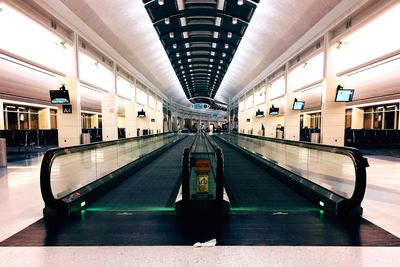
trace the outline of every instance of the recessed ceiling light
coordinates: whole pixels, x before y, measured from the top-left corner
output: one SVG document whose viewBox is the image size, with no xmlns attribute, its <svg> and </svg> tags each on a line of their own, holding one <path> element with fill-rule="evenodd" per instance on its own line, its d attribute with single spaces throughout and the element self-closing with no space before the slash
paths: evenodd
<svg viewBox="0 0 400 267">
<path fill-rule="evenodd" d="M 224 51 L 222 54 L 222 57 L 226 57 L 226 53 Z"/>
<path fill-rule="evenodd" d="M 226 42 L 225 44 L 225 49 L 228 49 L 229 47 L 229 46 Z"/>
<path fill-rule="evenodd" d="M 242 0 L 238 0 L 237 4 L 240 6 L 243 5 L 244 1 Z"/>
<path fill-rule="evenodd" d="M 164 0 L 158 0 L 158 4 L 160 5 L 164 5 Z"/>
<path fill-rule="evenodd" d="M 232 37 L 232 32 L 228 32 L 227 37 L 230 38 Z"/>
<path fill-rule="evenodd" d="M 223 60 L 220 60 L 220 64 L 223 64 Z"/>
<path fill-rule="evenodd" d="M 211 58 L 210 61 L 211 62 L 213 62 L 215 60 Z"/>
<path fill-rule="evenodd" d="M 166 18 L 165 18 L 164 22 L 165 20 L 165 24 L 168 24 L 166 25 L 170 24 L 170 18 L 168 17 Z"/>
<path fill-rule="evenodd" d="M 181 60 L 178 60 L 178 63 L 181 64 Z"/>
<path fill-rule="evenodd" d="M 189 51 L 186 53 L 188 57 L 189 55 L 190 57 L 191 53 Z"/>
<path fill-rule="evenodd" d="M 177 48 L 177 44 L 173 44 L 173 48 L 176 49 Z"/>
<path fill-rule="evenodd" d="M 238 20 L 236 17 L 233 17 L 232 20 L 232 24 L 237 24 Z"/>
<path fill-rule="evenodd" d="M 190 58 L 186 61 L 191 62 L 192 60 Z"/>
<path fill-rule="evenodd" d="M 211 51 L 211 56 L 215 56 L 215 52 L 213 51 Z"/>
<path fill-rule="evenodd" d="M 174 33 L 172 32 L 170 32 L 169 35 L 170 38 L 174 38 Z"/>
<path fill-rule="evenodd" d="M 176 57 L 180 57 L 180 53 L 178 51 L 176 54 Z"/>
</svg>

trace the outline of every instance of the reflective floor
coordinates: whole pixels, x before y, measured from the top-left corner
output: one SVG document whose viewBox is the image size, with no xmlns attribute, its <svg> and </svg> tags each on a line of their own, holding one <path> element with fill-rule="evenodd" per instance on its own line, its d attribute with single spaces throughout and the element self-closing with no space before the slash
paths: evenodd
<svg viewBox="0 0 400 267">
<path fill-rule="evenodd" d="M 1 267 L 5 262 L 7 266 L 70 266 L 95 264 L 98 266 L 199 266 L 259 266 L 400 266 L 400 248 L 358 247 L 223 247 L 218 247 L 206 248 L 181 247 L 38 247 L 24 248 L 0 247 Z M 0 168 L 0 240 L 3 240 L 41 218 L 43 205 L 41 198 L 39 184 L 39 177 L 41 157 L 8 163 L 8 168 Z M 363 203 L 364 213 L 363 217 L 394 234 L 400 238 L 400 159 L 395 157 L 369 155 L 368 182 L 366 196 Z"/>
</svg>

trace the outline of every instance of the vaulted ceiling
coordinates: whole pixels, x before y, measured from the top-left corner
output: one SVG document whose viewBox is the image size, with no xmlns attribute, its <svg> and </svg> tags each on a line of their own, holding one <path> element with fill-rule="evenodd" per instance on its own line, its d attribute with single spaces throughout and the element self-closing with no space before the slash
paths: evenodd
<svg viewBox="0 0 400 267">
<path fill-rule="evenodd" d="M 231 62 L 256 8 L 255 1 L 234 0 L 228 1 L 206 0 L 184 0 L 181 4 L 176 0 L 167 1 L 161 0 L 152 1 L 148 0 L 143 0 L 147 11 L 157 32 L 186 96 L 193 103 L 207 103 L 214 109 L 223 109 L 225 108 L 215 103 L 214 98 Z"/>
<path fill-rule="evenodd" d="M 226 103 L 252 81 L 270 64 L 338 4 L 342 0 L 264 0 L 259 2 L 255 0 L 244 0 L 242 5 L 236 0 L 163 0 L 164 5 L 159 5 L 157 0 L 112 0 L 60 0 L 107 42 L 156 87 L 172 100 L 185 105 L 190 105 L 189 98 L 194 102 L 204 102 L 209 99 L 214 108 L 219 108 L 221 103 Z M 188 78 L 192 72 L 194 79 Z M 170 18 L 167 25 L 165 18 Z M 192 57 L 192 62 L 187 61 Z"/>
</svg>

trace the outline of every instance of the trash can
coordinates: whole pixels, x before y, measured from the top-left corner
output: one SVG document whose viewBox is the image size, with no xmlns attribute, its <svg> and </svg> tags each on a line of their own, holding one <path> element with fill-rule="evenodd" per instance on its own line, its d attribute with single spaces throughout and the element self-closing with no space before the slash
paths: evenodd
<svg viewBox="0 0 400 267">
<path fill-rule="evenodd" d="M 90 144 L 90 133 L 82 133 L 81 138 L 81 144 Z"/>
<path fill-rule="evenodd" d="M 311 142 L 314 143 L 319 143 L 320 139 L 320 133 L 311 133 Z"/>
<path fill-rule="evenodd" d="M 7 156 L 6 139 L 4 138 L 0 138 L 0 167 L 7 167 Z"/>
</svg>

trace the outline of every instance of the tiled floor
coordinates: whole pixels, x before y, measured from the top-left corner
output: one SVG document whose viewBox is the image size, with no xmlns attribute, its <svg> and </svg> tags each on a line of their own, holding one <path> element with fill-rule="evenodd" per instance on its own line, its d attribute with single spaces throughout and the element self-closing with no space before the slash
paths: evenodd
<svg viewBox="0 0 400 267">
<path fill-rule="evenodd" d="M 400 266 L 400 248 L 354 247 L 217 247 L 210 248 L 176 247 L 50 247 L 12 248 L 0 247 L 0 266 L 85 266 L 89 265 L 106 266 L 211 266 L 285 266 Z M 41 198 L 39 184 L 40 158 L 26 160 L 9 163 L 8 167 L 0 169 L 0 240 L 4 239 L 29 225 L 42 217 L 43 204 Z M 381 156 L 368 156 L 370 165 L 368 169 L 368 184 L 365 199 L 363 203 L 364 211 L 364 217 L 394 234 L 400 237 L 400 158 Z"/>
</svg>

